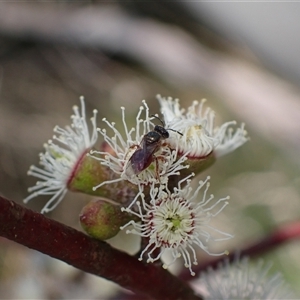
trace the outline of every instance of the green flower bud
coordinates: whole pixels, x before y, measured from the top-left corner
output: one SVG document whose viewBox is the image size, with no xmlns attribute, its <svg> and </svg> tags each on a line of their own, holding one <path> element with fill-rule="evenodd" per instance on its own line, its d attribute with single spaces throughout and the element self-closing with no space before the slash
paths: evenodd
<svg viewBox="0 0 300 300">
<path fill-rule="evenodd" d="M 79 216 L 81 225 L 86 233 L 94 238 L 101 240 L 106 240 L 111 238 L 118 234 L 120 230 L 120 226 L 124 225 L 134 218 L 137 219 L 137 218 L 126 212 L 121 212 L 121 206 L 113 204 L 102 199 L 99 199 L 92 201 L 85 206 L 84 206 Z"/>
</svg>

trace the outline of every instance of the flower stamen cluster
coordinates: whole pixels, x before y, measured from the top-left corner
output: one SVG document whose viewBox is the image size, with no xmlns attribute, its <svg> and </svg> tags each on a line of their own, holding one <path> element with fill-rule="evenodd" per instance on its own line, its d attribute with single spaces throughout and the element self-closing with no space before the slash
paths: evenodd
<svg viewBox="0 0 300 300">
<path fill-rule="evenodd" d="M 172 261 L 167 264 L 162 265 L 165 268 L 174 263 L 177 258 L 183 257 L 185 267 L 188 267 L 193 276 L 192 264 L 197 265 L 197 260 L 195 247 L 200 248 L 210 255 L 222 255 L 227 253 L 227 251 L 216 253 L 210 252 L 206 244 L 211 241 L 219 241 L 231 238 L 232 236 L 226 233 L 216 229 L 209 225 L 209 222 L 223 210 L 228 203 L 229 197 L 222 198 L 211 204 L 214 198 L 213 195 L 208 196 L 209 178 L 208 176 L 205 181 L 200 181 L 196 190 L 192 193 L 191 181 L 190 178 L 195 174 L 192 174 L 179 182 L 177 186 L 172 193 L 167 186 L 162 185 L 158 186 L 152 185 L 150 191 L 150 195 L 151 199 L 149 205 L 145 201 L 137 202 L 138 212 L 130 211 L 141 219 L 141 224 L 131 221 L 121 228 L 123 229 L 132 224 L 134 228 L 125 232 L 139 235 L 144 238 L 149 239 L 149 243 L 141 253 L 139 259 L 142 260 L 143 256 L 147 255 L 147 262 L 153 262 L 161 258 L 164 252 L 169 250 L 173 256 Z M 201 188 L 204 188 L 203 196 L 200 202 L 195 201 Z M 156 249 L 162 249 L 157 256 Z M 215 234 L 220 235 L 220 237 L 214 237 Z"/>
<path fill-rule="evenodd" d="M 80 97 L 81 107 L 81 112 L 77 106 L 73 106 L 74 115 L 71 116 L 72 122 L 71 126 L 66 126 L 65 129 L 58 126 L 55 127 L 53 131 L 58 135 L 53 135 L 53 140 L 49 140 L 47 144 L 44 145 L 45 151 L 44 153 L 40 153 L 40 164 L 43 168 L 31 166 L 28 172 L 29 175 L 39 178 L 42 181 L 38 181 L 35 186 L 28 189 L 31 194 L 23 200 L 25 203 L 40 195 L 52 195 L 41 212 L 46 213 L 52 210 L 61 202 L 67 191 L 68 183 L 72 176 L 73 171 L 81 157 L 87 153 L 93 147 L 97 140 L 96 120 L 97 110 L 93 110 L 93 117 L 91 118 L 92 128 L 92 135 L 90 136 L 89 130 L 86 121 L 84 97 Z"/>
<path fill-rule="evenodd" d="M 193 286 L 197 289 L 199 285 L 204 285 L 208 295 L 204 298 L 205 300 L 224 299 L 247 299 L 251 300 L 262 299 L 295 299 L 295 295 L 293 293 L 284 282 L 281 274 L 277 273 L 270 276 L 269 272 L 271 268 L 271 264 L 264 264 L 262 260 L 252 267 L 247 257 L 242 258 L 236 257 L 234 262 L 230 264 L 228 260 L 219 266 L 217 270 L 209 269 L 201 274 L 200 278 L 194 282 Z"/>
<path fill-rule="evenodd" d="M 95 190 L 106 184 L 122 181 L 128 181 L 137 185 L 148 185 L 153 182 L 166 184 L 170 176 L 177 175 L 180 170 L 189 167 L 182 163 L 187 159 L 185 155 L 178 159 L 178 145 L 171 150 L 167 143 L 160 140 L 158 143 L 157 150 L 153 152 L 147 149 L 147 146 L 143 145 L 143 140 L 148 133 L 153 131 L 154 125 L 152 121 L 155 117 L 149 116 L 149 108 L 146 102 L 143 100 L 143 106 L 140 107 L 136 119 L 136 126 L 128 130 L 125 117 L 125 108 L 121 106 L 122 112 L 122 121 L 125 132 L 125 138 L 123 138 L 119 131 L 115 127 L 115 123 L 110 123 L 104 118 L 103 120 L 113 132 L 113 137 L 108 136 L 106 129 L 98 129 L 99 133 L 103 136 L 104 140 L 110 147 L 112 151 L 92 151 L 92 155 L 96 154 L 95 159 L 99 160 L 102 165 L 106 166 L 119 175 L 119 178 L 105 181 L 94 187 Z M 144 147 L 140 160 L 146 159 L 153 160 L 150 165 L 139 173 L 135 173 L 132 169 L 132 157 L 134 153 Z M 142 113 L 145 109 L 145 119 L 141 118 Z"/>
<path fill-rule="evenodd" d="M 243 144 L 248 140 L 247 133 L 244 129 L 244 124 L 233 133 L 233 129 L 231 126 L 236 125 L 235 121 L 226 122 L 220 127 L 215 127 L 215 112 L 209 107 L 204 109 L 205 98 L 200 102 L 194 100 L 192 104 L 187 110 L 180 108 L 179 99 L 165 98 L 157 94 L 157 98 L 161 106 L 161 113 L 163 114 L 165 122 L 167 128 L 171 128 L 182 133 L 180 136 L 170 132 L 171 137 L 170 137 L 169 141 L 171 148 L 178 144 L 179 144 L 179 154 L 184 154 L 189 151 L 188 157 L 193 159 L 197 158 L 199 159 L 208 156 L 213 152 L 216 157 L 224 155 L 234 150 Z"/>
</svg>

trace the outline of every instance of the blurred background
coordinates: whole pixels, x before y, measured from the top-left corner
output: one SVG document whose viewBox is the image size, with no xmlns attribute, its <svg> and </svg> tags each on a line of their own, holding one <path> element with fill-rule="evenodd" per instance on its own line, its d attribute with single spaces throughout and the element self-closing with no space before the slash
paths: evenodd
<svg viewBox="0 0 300 300">
<path fill-rule="evenodd" d="M 262 237 L 273 228 L 294 220 L 298 220 L 300 215 L 300 158 L 300 91 L 298 87 L 300 80 L 300 4 L 283 1 L 279 3 L 208 2 L 110 1 L 51 1 L 33 1 L 26 3 L 0 3 L 0 194 L 21 204 L 27 193 L 27 188 L 35 184 L 35 179 L 27 176 L 26 172 L 31 164 L 38 165 L 38 153 L 43 151 L 42 144 L 52 137 L 54 125 L 69 125 L 73 105 L 79 105 L 79 96 L 85 95 L 88 116 L 92 116 L 93 108 L 99 109 L 98 126 L 102 126 L 102 117 L 120 123 L 120 106 L 125 106 L 128 123 L 132 125 L 142 99 L 146 99 L 152 113 L 160 112 L 155 94 L 180 98 L 182 107 L 188 107 L 194 99 L 208 98 L 207 104 L 217 112 L 217 123 L 233 120 L 245 123 L 251 140 L 233 153 L 221 158 L 201 176 L 211 175 L 211 192 L 217 197 L 231 195 L 230 204 L 219 217 L 217 227 L 236 236 L 225 246 L 229 249 L 238 249 Z M 4 239 L 0 239 L 0 298 L 13 299 L 106 299 L 114 295 L 117 286 L 107 281 L 81 272 L 63 263 Z M 274 263 L 273 271 L 278 270 L 299 294 L 300 248 L 299 241 L 293 241 L 267 254 L 263 258 Z M 57 209 L 48 215 L 52 218 L 79 229 L 78 214 L 90 197 L 69 193 Z M 40 197 L 27 204 L 31 209 L 40 210 L 46 202 L 46 198 Z M 124 236 L 111 241 L 117 247 L 124 243 Z M 132 240 L 126 238 L 128 251 L 135 252 Z"/>
</svg>

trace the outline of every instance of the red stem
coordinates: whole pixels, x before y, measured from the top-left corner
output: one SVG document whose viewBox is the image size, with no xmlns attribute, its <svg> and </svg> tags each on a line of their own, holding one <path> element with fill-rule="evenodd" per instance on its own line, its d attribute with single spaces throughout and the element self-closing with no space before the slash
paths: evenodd
<svg viewBox="0 0 300 300">
<path fill-rule="evenodd" d="M 0 196 L 0 236 L 4 237 L 53 257 L 61 260 L 83 271 L 103 277 L 116 283 L 136 293 L 141 294 L 156 299 L 190 299 L 201 300 L 188 285 L 161 268 L 157 268 L 152 264 L 144 264 L 133 257 L 125 253 L 115 249 L 106 243 L 92 238 L 72 228 L 48 218 L 41 214 L 34 212 L 19 205 Z"/>
<path fill-rule="evenodd" d="M 240 253 L 240 257 L 245 256 L 254 257 L 260 255 L 277 247 L 290 240 L 293 240 L 300 237 L 300 221 L 295 221 L 276 229 L 271 233 L 257 242 L 238 252 Z M 213 260 L 207 260 L 197 266 L 192 270 L 197 274 L 205 270 L 209 267 L 216 268 L 220 262 L 222 262 L 226 257 L 229 261 L 233 261 L 235 257 L 237 252 L 236 250 L 232 250 L 228 256 L 225 255 Z M 190 275 L 190 273 L 183 270 L 180 276 L 181 279 L 186 281 L 195 278 Z"/>
</svg>

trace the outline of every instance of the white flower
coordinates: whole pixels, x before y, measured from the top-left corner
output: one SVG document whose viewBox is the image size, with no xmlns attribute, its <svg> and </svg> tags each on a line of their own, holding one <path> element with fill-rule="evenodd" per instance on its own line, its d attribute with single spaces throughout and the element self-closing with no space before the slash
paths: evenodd
<svg viewBox="0 0 300 300">
<path fill-rule="evenodd" d="M 175 134 L 174 132 L 170 132 L 170 138 L 168 141 L 173 148 L 178 142 L 180 154 L 184 154 L 189 150 L 188 157 L 193 158 L 204 158 L 213 152 L 216 157 L 224 155 L 234 150 L 246 142 L 249 139 L 246 137 L 247 133 L 244 129 L 244 124 L 233 133 L 233 130 L 231 126 L 237 123 L 234 121 L 224 123 L 221 127 L 215 127 L 214 122 L 215 116 L 215 112 L 209 108 L 203 109 L 205 98 L 200 103 L 194 100 L 192 105 L 186 110 L 180 108 L 179 99 L 165 98 L 158 95 L 157 98 L 161 106 L 161 113 L 163 114 L 166 127 L 182 133 L 182 135 Z"/>
<path fill-rule="evenodd" d="M 153 148 L 149 147 L 149 150 L 143 143 L 145 135 L 154 131 L 155 126 L 152 121 L 155 117 L 149 115 L 149 109 L 145 100 L 140 108 L 136 118 L 136 126 L 128 130 L 125 118 L 125 108 L 121 106 L 122 112 L 122 121 L 125 132 L 124 139 L 120 132 L 115 127 L 115 122 L 110 123 L 104 118 L 103 120 L 113 132 L 113 137 L 108 136 L 106 129 L 97 129 L 104 138 L 104 141 L 108 144 L 112 151 L 107 152 L 99 151 L 92 151 L 91 154 L 98 154 L 94 158 L 100 161 L 102 165 L 106 166 L 120 177 L 102 182 L 98 185 L 94 187 L 94 190 L 104 185 L 124 180 L 126 180 L 136 185 L 147 185 L 153 182 L 163 184 L 167 183 L 169 176 L 178 175 L 178 171 L 184 168 L 189 168 L 182 163 L 186 160 L 185 156 L 177 158 L 178 147 L 176 146 L 172 151 L 164 141 L 162 137 Z M 145 168 L 141 168 L 140 172 L 135 172 L 132 167 L 133 157 L 136 151 L 140 151 L 140 156 L 135 159 L 141 163 L 148 160 L 151 163 Z M 145 120 L 140 117 L 145 109 Z"/>
<path fill-rule="evenodd" d="M 39 195 L 52 195 L 51 199 L 46 204 L 41 212 L 44 213 L 51 211 L 60 203 L 67 191 L 68 187 L 68 181 L 72 178 L 73 172 L 81 158 L 84 156 L 97 141 L 97 133 L 96 120 L 97 110 L 93 110 L 93 116 L 91 119 L 93 129 L 91 137 L 86 121 L 84 97 L 80 97 L 81 105 L 81 115 L 77 106 L 73 106 L 74 115 L 71 116 L 72 124 L 64 129 L 60 127 L 56 126 L 53 131 L 59 136 L 53 136 L 54 141 L 50 140 L 44 145 L 45 149 L 45 153 L 40 153 L 40 164 L 43 168 L 31 166 L 27 174 L 37 177 L 43 181 L 37 181 L 36 185 L 28 189 L 31 194 L 23 200 L 26 203 L 33 198 Z"/>
<path fill-rule="evenodd" d="M 192 284 L 196 288 L 201 285 L 206 291 L 208 295 L 203 298 L 206 300 L 213 300 L 218 299 L 222 300 L 241 299 L 253 300 L 262 299 L 295 299 L 293 294 L 284 282 L 281 275 L 278 273 L 274 275 L 268 275 L 272 264 L 265 265 L 261 260 L 256 266 L 250 266 L 248 258 L 244 258 L 242 259 L 237 259 L 231 264 L 227 261 L 216 270 L 208 269 L 208 271 L 201 274 L 200 278 Z"/>
<path fill-rule="evenodd" d="M 209 177 L 204 181 L 200 181 L 196 190 L 192 193 L 191 181 L 189 178 L 195 174 L 190 175 L 178 183 L 178 188 L 174 188 L 174 192 L 170 192 L 166 186 L 160 185 L 157 187 L 153 184 L 150 191 L 151 200 L 149 204 L 143 201 L 142 205 L 137 201 L 138 213 L 125 209 L 138 216 L 141 220 L 141 224 L 131 221 L 121 228 L 122 229 L 132 224 L 134 228 L 125 232 L 135 234 L 148 239 L 149 243 L 141 253 L 140 261 L 145 254 L 147 257 L 147 262 L 157 261 L 166 250 L 170 250 L 173 258 L 171 262 L 163 265 L 165 269 L 181 256 L 183 257 L 185 267 L 188 267 L 193 276 L 192 264 L 197 264 L 196 252 L 195 247 L 199 247 L 210 255 L 221 255 L 227 253 L 227 251 L 215 254 L 209 251 L 207 245 L 210 241 L 218 241 L 231 238 L 232 236 L 216 229 L 209 225 L 210 220 L 221 212 L 228 203 L 226 200 L 230 197 L 223 198 L 213 202 L 213 195 L 207 196 L 209 185 L 208 181 Z M 203 199 L 198 203 L 195 201 L 199 191 L 204 186 Z M 161 251 L 157 255 L 157 250 Z M 218 206 L 222 203 L 221 207 Z"/>
</svg>

